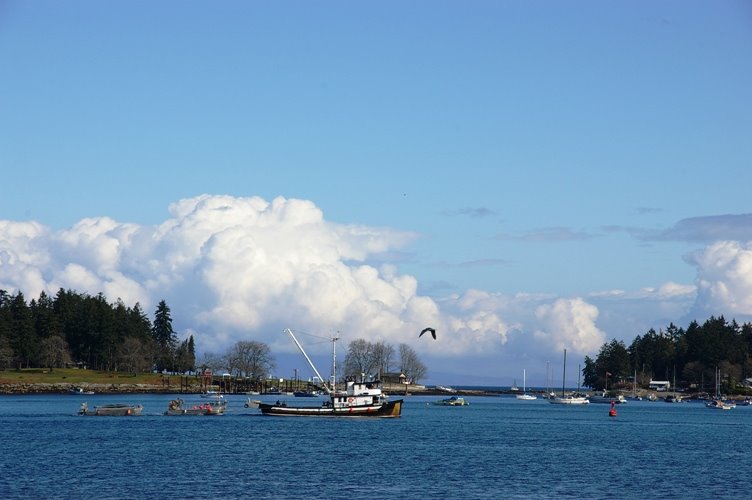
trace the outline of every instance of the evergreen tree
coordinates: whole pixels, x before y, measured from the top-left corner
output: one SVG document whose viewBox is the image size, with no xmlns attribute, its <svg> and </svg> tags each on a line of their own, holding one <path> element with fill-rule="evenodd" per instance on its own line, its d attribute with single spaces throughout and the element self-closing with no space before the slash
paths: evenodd
<svg viewBox="0 0 752 500">
<path fill-rule="evenodd" d="M 11 324 L 12 328 L 11 333 L 10 343 L 16 357 L 15 360 L 19 368 L 32 366 L 32 364 L 35 360 L 38 343 L 31 312 L 22 293 L 18 292 L 12 299 L 10 305 Z"/>
<path fill-rule="evenodd" d="M 155 343 L 156 355 L 156 367 L 158 371 L 167 370 L 174 371 L 175 367 L 175 357 L 178 340 L 172 326 L 172 319 L 170 313 L 170 309 L 164 300 L 161 300 L 156 309 L 152 329 L 152 337 Z"/>
</svg>

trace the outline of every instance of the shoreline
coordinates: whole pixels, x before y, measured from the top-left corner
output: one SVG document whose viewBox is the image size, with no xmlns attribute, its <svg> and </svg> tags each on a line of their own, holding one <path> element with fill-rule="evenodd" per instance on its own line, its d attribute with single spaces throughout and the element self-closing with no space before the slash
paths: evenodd
<svg viewBox="0 0 752 500">
<path fill-rule="evenodd" d="M 0 383 L 0 396 L 9 395 L 24 395 L 57 394 L 75 395 L 74 389 L 79 388 L 85 391 L 93 391 L 95 395 L 124 394 L 163 394 L 167 395 L 188 394 L 200 395 L 205 391 L 199 386 L 182 387 L 175 385 L 136 383 L 81 383 L 59 382 L 52 383 L 38 382 L 27 382 L 23 383 Z M 383 390 L 385 394 L 395 397 L 424 396 L 446 397 L 453 396 L 468 396 L 491 397 L 510 396 L 522 393 L 518 391 L 493 389 L 486 390 L 478 388 L 468 389 L 454 389 L 450 391 L 417 385 L 405 387 L 401 385 L 391 384 L 385 384 Z M 663 400 L 669 394 L 643 390 L 637 393 L 643 399 L 647 399 L 648 395 L 653 394 L 657 396 L 658 400 Z M 727 400 L 742 401 L 750 399 L 750 395 L 742 394 L 726 395 Z M 715 399 L 711 397 L 698 397 L 698 393 L 690 396 L 684 394 L 682 399 L 691 400 Z M 528 391 L 528 393 L 543 398 L 547 397 L 545 391 Z M 617 391 L 618 394 L 631 398 L 631 391 Z M 249 394 L 242 392 L 229 392 L 228 395 L 244 396 Z"/>
</svg>

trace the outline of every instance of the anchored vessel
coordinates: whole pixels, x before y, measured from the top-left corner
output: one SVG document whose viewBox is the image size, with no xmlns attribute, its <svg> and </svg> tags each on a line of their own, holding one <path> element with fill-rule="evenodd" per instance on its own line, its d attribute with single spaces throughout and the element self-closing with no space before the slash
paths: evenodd
<svg viewBox="0 0 752 500">
<path fill-rule="evenodd" d="M 451 397 L 439 400 L 433 403 L 434 405 L 447 406 L 467 406 L 470 404 L 464 398 L 456 396 L 451 396 Z"/>
<path fill-rule="evenodd" d="M 331 388 L 323 386 L 330 397 L 319 406 L 310 406 L 288 405 L 286 401 L 278 401 L 272 404 L 262 402 L 257 405 L 262 414 L 278 416 L 331 416 L 354 417 L 397 417 L 401 416 L 402 399 L 390 401 L 382 390 L 382 383 L 378 380 L 371 381 L 362 380 L 358 381 L 348 381 L 344 391 L 337 391 L 334 380 Z M 284 330 L 289 334 L 319 379 L 323 380 L 315 367 L 290 329 Z M 337 358 L 333 348 L 333 359 Z M 336 381 L 336 372 L 332 378 Z M 333 343 L 338 339 L 332 339 Z"/>
<path fill-rule="evenodd" d="M 117 404 L 111 404 L 96 406 L 91 411 L 88 407 L 88 403 L 83 402 L 79 410 L 79 415 L 110 416 L 136 416 L 140 415 L 143 409 L 143 405 Z"/>
</svg>

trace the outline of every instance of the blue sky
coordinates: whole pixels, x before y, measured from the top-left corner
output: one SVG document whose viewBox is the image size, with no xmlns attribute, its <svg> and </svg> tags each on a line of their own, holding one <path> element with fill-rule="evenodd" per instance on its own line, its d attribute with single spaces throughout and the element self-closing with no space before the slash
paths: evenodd
<svg viewBox="0 0 752 500">
<path fill-rule="evenodd" d="M 752 320 L 749 194 L 752 151 L 752 7 L 746 2 L 636 2 L 410 1 L 406 2 L 6 1 L 0 3 L 0 283 L 0 287 L 32 295 L 61 286 L 153 305 L 163 296 L 171 305 L 181 334 L 195 333 L 207 350 L 220 351 L 235 340 L 254 338 L 271 342 L 282 358 L 295 349 L 279 332 L 279 325 L 319 332 L 337 330 L 397 344 L 429 320 L 445 333 L 435 345 L 411 342 L 427 360 L 430 382 L 508 383 L 526 367 L 530 383 L 544 383 L 546 360 L 559 361 L 561 346 L 582 357 L 613 337 L 629 341 L 646 330 L 718 314 Z M 249 258 L 247 269 L 267 269 L 282 244 L 290 283 L 267 297 L 262 277 L 221 260 Z M 247 229 L 249 253 L 208 252 L 207 248 L 238 227 Z M 225 310 L 227 280 L 233 281 L 237 295 L 258 305 L 234 304 L 235 320 L 219 324 L 213 314 L 232 315 Z M 323 315 L 338 293 L 336 283 L 356 284 L 338 314 Z M 301 313 L 288 321 L 266 303 L 284 303 Z M 259 236 L 266 223 L 290 239 Z M 296 238 L 300 219 L 319 228 Z M 149 265 L 171 272 L 150 280 Z M 231 225 L 221 211 L 244 213 Z M 195 252 L 177 255 L 181 243 Z M 296 267 L 313 253 L 320 259 Z"/>
</svg>

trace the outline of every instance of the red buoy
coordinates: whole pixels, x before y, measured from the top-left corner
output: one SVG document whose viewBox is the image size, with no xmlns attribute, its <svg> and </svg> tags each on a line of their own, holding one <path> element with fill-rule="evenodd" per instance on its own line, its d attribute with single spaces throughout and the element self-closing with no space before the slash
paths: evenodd
<svg viewBox="0 0 752 500">
<path fill-rule="evenodd" d="M 617 416 L 617 412 L 615 408 L 615 403 L 613 400 L 611 403 L 611 407 L 609 411 L 609 416 L 611 417 L 615 417 Z"/>
</svg>

